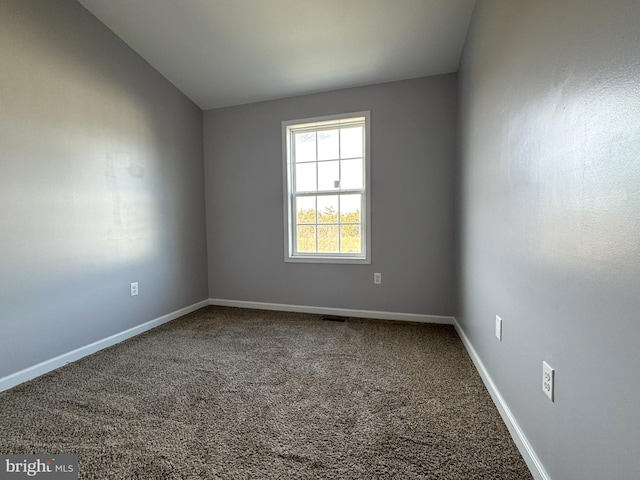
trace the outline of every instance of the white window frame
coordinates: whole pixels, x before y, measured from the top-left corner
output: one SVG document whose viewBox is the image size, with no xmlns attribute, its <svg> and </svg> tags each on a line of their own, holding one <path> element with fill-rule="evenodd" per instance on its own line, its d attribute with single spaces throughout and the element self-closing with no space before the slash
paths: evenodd
<svg viewBox="0 0 640 480">
<path fill-rule="evenodd" d="M 371 170 L 370 137 L 370 111 L 362 111 L 286 121 L 282 121 L 284 204 L 284 262 L 315 263 L 364 264 L 371 264 L 371 181 L 370 174 Z M 317 191 L 321 194 L 359 193 L 362 195 L 361 220 L 362 251 L 356 254 L 352 253 L 295 253 L 295 245 L 296 217 L 293 205 L 296 194 L 293 190 L 294 176 L 293 166 L 295 163 L 292 157 L 292 131 L 301 128 L 317 127 L 324 128 L 330 125 L 339 126 L 354 118 L 364 118 L 363 173 L 363 188 L 351 190 L 333 190 L 329 192 Z"/>
</svg>

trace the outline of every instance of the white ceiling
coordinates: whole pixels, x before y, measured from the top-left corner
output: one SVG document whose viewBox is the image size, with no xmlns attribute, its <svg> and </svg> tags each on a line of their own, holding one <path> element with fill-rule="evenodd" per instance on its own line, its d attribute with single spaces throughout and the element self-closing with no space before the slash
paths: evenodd
<svg viewBox="0 0 640 480">
<path fill-rule="evenodd" d="M 475 0 L 77 0 L 83 5 L 184 93 L 203 109 L 214 108 L 311 93 L 457 71 L 458 65 Z"/>
</svg>

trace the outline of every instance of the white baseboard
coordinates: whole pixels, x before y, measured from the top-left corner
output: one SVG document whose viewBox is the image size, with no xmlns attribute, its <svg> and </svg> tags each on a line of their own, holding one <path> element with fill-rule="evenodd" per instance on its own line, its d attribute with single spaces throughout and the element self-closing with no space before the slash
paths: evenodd
<svg viewBox="0 0 640 480">
<path fill-rule="evenodd" d="M 551 480 L 535 452 L 508 406 L 506 402 L 500 393 L 484 365 L 456 318 L 454 318 L 454 326 L 493 400 L 515 443 L 532 474 L 536 480 Z"/>
<path fill-rule="evenodd" d="M 6 390 L 56 369 L 69 363 L 130 338 L 201 308 L 209 305 L 208 299 L 175 311 L 108 337 L 58 356 L 4 377 L 0 379 L 0 392 Z"/>
<path fill-rule="evenodd" d="M 370 318 L 376 319 L 405 321 L 453 325 L 454 321 L 454 317 L 433 315 L 378 311 L 323 307 L 269 303 L 261 302 L 230 300 L 226 299 L 215 299 L 211 298 L 208 303 L 211 305 L 258 309 L 265 310 L 281 311 L 329 315 L 335 315 L 347 317 Z"/>
</svg>

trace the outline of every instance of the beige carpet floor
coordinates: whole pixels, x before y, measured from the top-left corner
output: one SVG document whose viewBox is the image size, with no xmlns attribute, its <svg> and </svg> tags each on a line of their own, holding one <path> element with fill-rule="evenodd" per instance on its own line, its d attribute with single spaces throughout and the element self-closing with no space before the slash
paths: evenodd
<svg viewBox="0 0 640 480">
<path fill-rule="evenodd" d="M 0 394 L 0 453 L 78 453 L 81 478 L 94 479 L 482 479 L 532 479 L 529 472 L 453 327 L 350 318 L 344 323 L 323 321 L 314 315 L 215 307 L 207 307 Z"/>
</svg>

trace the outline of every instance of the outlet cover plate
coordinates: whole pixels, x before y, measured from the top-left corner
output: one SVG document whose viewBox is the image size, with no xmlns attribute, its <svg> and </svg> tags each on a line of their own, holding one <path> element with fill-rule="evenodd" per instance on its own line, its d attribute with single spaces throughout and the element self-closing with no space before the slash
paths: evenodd
<svg viewBox="0 0 640 480">
<path fill-rule="evenodd" d="M 495 320 L 495 334 L 496 338 L 500 341 L 502 341 L 502 319 L 500 316 L 496 315 Z"/>
<path fill-rule="evenodd" d="M 551 367 L 543 360 L 543 371 L 542 390 L 553 403 L 554 400 L 554 392 L 555 370 Z"/>
</svg>

